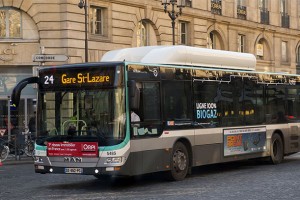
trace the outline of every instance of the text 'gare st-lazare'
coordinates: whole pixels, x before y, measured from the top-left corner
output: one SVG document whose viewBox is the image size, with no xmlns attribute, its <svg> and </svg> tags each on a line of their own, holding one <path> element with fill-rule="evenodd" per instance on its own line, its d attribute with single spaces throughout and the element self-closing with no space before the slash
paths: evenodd
<svg viewBox="0 0 300 200">
<path fill-rule="evenodd" d="M 77 77 L 68 77 L 68 75 L 66 74 L 62 74 L 61 78 L 61 82 L 64 84 L 74 84 L 79 83 L 77 84 L 86 83 L 103 83 L 108 82 L 110 81 L 110 77 L 106 75 L 100 75 L 90 76 L 90 73 L 88 73 L 85 75 L 81 73 L 79 73 L 78 72 Z"/>
</svg>

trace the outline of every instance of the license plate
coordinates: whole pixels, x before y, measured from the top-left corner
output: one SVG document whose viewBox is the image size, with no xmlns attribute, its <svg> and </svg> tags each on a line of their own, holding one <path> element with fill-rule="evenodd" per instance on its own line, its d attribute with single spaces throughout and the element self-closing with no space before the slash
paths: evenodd
<svg viewBox="0 0 300 200">
<path fill-rule="evenodd" d="M 83 168 L 65 168 L 65 173 L 74 174 L 81 174 L 83 170 L 81 169 Z"/>
</svg>

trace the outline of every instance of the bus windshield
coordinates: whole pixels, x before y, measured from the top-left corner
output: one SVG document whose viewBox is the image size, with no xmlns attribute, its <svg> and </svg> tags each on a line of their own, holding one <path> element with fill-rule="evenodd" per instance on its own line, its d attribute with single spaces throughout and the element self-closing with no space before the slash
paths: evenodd
<svg viewBox="0 0 300 200">
<path fill-rule="evenodd" d="M 47 140 L 64 141 L 72 141 L 89 140 L 98 141 L 99 145 L 104 146 L 117 144 L 123 141 L 125 137 L 125 101 L 124 88 L 119 87 L 114 89 L 88 90 L 80 90 L 78 89 L 70 91 L 48 91 L 40 92 L 38 108 L 41 112 L 38 111 L 38 122 L 37 127 L 39 136 L 46 136 Z"/>
</svg>

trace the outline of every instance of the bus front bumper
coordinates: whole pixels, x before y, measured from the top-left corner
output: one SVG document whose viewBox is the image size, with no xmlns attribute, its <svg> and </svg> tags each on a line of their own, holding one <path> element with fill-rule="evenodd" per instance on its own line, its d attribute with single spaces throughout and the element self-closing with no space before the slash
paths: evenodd
<svg viewBox="0 0 300 200">
<path fill-rule="evenodd" d="M 45 166 L 37 164 L 35 164 L 35 172 L 38 173 L 44 174 L 48 173 L 57 174 L 69 174 L 88 175 L 119 175 L 120 173 L 121 167 L 61 167 L 49 166 Z"/>
</svg>

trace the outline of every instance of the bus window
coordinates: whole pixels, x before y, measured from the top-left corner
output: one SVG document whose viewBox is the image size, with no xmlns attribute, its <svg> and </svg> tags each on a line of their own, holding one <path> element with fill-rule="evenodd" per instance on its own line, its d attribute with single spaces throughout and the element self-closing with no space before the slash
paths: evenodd
<svg viewBox="0 0 300 200">
<path fill-rule="evenodd" d="M 160 112 L 160 94 L 159 83 L 155 82 L 145 82 L 144 84 L 143 82 L 142 99 L 142 107 L 143 117 L 144 121 L 153 120 L 160 120 L 161 115 Z"/>
<path fill-rule="evenodd" d="M 284 123 L 282 122 L 286 120 L 278 120 L 277 121 L 278 117 L 286 116 L 285 102 L 286 96 L 285 92 L 285 88 L 284 86 L 280 86 L 268 85 L 270 86 L 266 86 L 266 115 L 272 116 L 270 121 L 265 121 L 268 123 Z"/>
<path fill-rule="evenodd" d="M 293 122 L 295 122 L 299 120 L 300 116 L 299 110 L 300 108 L 300 101 L 298 93 L 299 93 L 299 90 L 290 86 L 290 87 L 287 88 L 287 95 L 288 93 L 287 100 L 287 116 L 288 121 Z"/>
<path fill-rule="evenodd" d="M 164 120 L 169 121 L 170 121 L 171 125 L 172 125 L 173 121 L 182 121 L 186 120 L 187 121 L 191 120 L 191 106 L 192 106 L 190 102 L 191 100 L 191 82 L 189 81 L 164 81 L 163 84 L 163 101 L 164 99 L 163 106 L 164 106 L 163 111 Z"/>
<path fill-rule="evenodd" d="M 202 127 L 215 127 L 220 125 L 219 121 L 221 116 L 220 115 L 219 110 L 220 112 L 220 108 L 217 102 L 221 99 L 218 96 L 218 91 L 219 83 L 215 82 L 204 82 L 200 81 L 198 82 L 194 82 L 193 88 L 194 94 L 195 117 L 196 125 L 198 125 Z"/>
<path fill-rule="evenodd" d="M 254 81 L 245 79 L 247 80 L 244 80 L 244 89 L 243 96 L 244 94 L 243 101 L 243 108 L 240 112 L 240 114 L 244 116 L 245 124 L 248 125 L 252 125 L 259 124 L 263 123 L 265 114 L 264 115 L 263 99 L 263 95 L 262 97 L 263 91 L 263 85 L 259 85 L 254 82 Z"/>
</svg>

